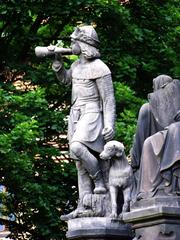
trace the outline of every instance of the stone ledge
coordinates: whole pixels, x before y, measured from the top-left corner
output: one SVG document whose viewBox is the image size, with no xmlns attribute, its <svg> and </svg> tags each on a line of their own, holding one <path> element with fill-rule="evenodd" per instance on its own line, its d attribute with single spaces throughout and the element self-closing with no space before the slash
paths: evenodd
<svg viewBox="0 0 180 240">
<path fill-rule="evenodd" d="M 72 219 L 68 221 L 68 227 L 67 238 L 70 239 L 112 239 L 110 240 L 117 239 L 128 240 L 132 239 L 132 234 L 130 226 L 128 224 L 124 224 L 122 221 L 116 220 L 110 218 L 98 217 L 88 217 L 84 218 L 80 218 Z"/>
<path fill-rule="evenodd" d="M 127 222 L 128 223 L 132 223 L 138 221 L 142 221 L 154 219 L 166 217 L 171 218 L 176 218 L 180 220 L 180 207 L 175 207 L 159 206 L 155 206 L 157 207 L 153 207 L 143 208 L 137 209 L 128 213 L 123 214 L 123 221 Z"/>
<path fill-rule="evenodd" d="M 139 204 L 140 208 L 131 209 L 131 212 L 123 214 L 123 218 L 124 222 L 131 224 L 132 228 L 135 232 L 136 239 L 149 240 L 179 240 L 180 232 L 180 207 L 175 206 L 177 207 L 169 206 L 166 204 L 168 203 L 166 200 L 164 205 L 160 204 L 155 206 L 150 205 L 150 203 L 148 207 L 145 207 L 144 202 L 141 206 L 141 201 L 137 204 Z M 148 202 L 159 201 L 159 199 L 154 201 L 154 198 L 153 201 L 151 200 Z M 169 203 L 173 206 L 173 202 Z M 171 201 L 173 201 L 174 200 L 172 198 Z"/>
<path fill-rule="evenodd" d="M 159 206 L 174 207 L 180 207 L 180 197 L 176 196 L 160 196 L 151 198 L 145 199 L 143 199 L 139 201 L 137 201 L 131 205 L 131 211 L 133 211 L 137 209 L 146 208 Z"/>
</svg>

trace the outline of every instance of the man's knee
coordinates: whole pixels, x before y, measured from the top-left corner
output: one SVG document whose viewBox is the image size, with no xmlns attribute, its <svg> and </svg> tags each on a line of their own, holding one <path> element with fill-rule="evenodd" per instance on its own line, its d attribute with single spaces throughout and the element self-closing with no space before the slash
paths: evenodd
<svg viewBox="0 0 180 240">
<path fill-rule="evenodd" d="M 75 153 L 76 156 L 80 156 L 81 155 L 82 147 L 83 147 L 82 143 L 78 142 L 72 142 L 70 145 L 70 149 L 74 155 Z"/>
</svg>

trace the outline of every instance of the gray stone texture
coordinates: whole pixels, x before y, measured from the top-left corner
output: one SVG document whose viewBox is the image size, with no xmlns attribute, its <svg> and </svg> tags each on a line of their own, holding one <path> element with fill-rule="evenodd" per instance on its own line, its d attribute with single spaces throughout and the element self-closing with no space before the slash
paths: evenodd
<svg viewBox="0 0 180 240">
<path fill-rule="evenodd" d="M 123 220 L 127 223 L 131 224 L 132 228 L 135 232 L 136 239 L 145 240 L 164 240 L 162 239 L 171 240 L 179 240 L 180 234 L 180 197 L 164 197 L 160 198 L 154 198 L 150 199 L 142 200 L 132 206 L 131 212 L 123 214 Z"/>
<path fill-rule="evenodd" d="M 140 110 L 138 120 L 137 130 L 131 152 L 132 162 L 132 166 L 134 170 L 136 181 L 136 190 L 135 195 L 137 194 L 138 199 L 146 198 L 150 198 L 155 196 L 162 195 L 162 191 L 164 191 L 164 195 L 172 194 L 177 195 L 180 191 L 180 80 L 174 80 L 170 77 L 166 75 L 161 75 L 153 80 L 154 93 L 149 94 L 149 102 L 143 105 Z"/>
<path fill-rule="evenodd" d="M 83 218 L 77 219 L 79 218 L 69 220 L 68 223 L 68 227 L 67 238 L 70 239 L 86 239 L 91 240 L 95 239 L 104 240 L 108 239 L 115 240 L 113 239 L 122 240 L 128 240 L 132 239 L 132 235 L 130 226 L 128 224 L 124 224 L 122 221 L 118 220 L 114 220 L 110 218 L 93 217 L 89 218 L 85 217 L 87 218 Z"/>
<path fill-rule="evenodd" d="M 43 50 L 39 56 L 54 54 L 55 58 L 52 67 L 56 74 L 58 80 L 62 83 L 72 85 L 71 109 L 68 124 L 68 137 L 70 154 L 71 158 L 75 160 L 78 173 L 78 182 L 79 198 L 77 208 L 72 212 L 66 215 L 61 216 L 62 220 L 68 221 L 68 226 L 67 239 L 118 239 L 127 240 L 131 239 L 131 229 L 118 218 L 122 211 L 128 211 L 130 200 L 132 170 L 125 157 L 124 148 L 122 144 L 111 140 L 113 139 L 115 131 L 115 101 L 110 69 L 100 59 L 98 35 L 92 26 L 82 26 L 75 29 L 71 36 L 71 50 L 72 54 L 79 55 L 79 59 L 72 64 L 69 70 L 64 69 L 62 54 L 70 54 L 69 50 L 53 48 L 52 46 L 46 49 L 36 49 L 36 52 Z M 111 143 L 111 148 L 114 154 L 109 155 L 107 160 L 100 158 L 100 154 L 104 149 L 105 142 Z M 118 172 L 119 183 L 115 185 L 110 184 L 113 180 L 112 176 L 112 172 Z M 117 147 L 118 143 L 120 146 L 119 150 Z M 113 219 L 109 218 L 110 214 Z M 123 194 L 125 200 L 123 202 Z"/>
<path fill-rule="evenodd" d="M 130 212 L 122 214 L 124 222 L 132 224 L 132 228 L 135 232 L 135 236 L 134 240 L 140 239 L 141 240 L 180 240 L 180 80 L 174 80 L 170 77 L 166 75 L 161 75 L 153 80 L 153 84 L 154 92 L 148 95 L 149 103 L 144 104 L 141 108 L 139 113 L 137 129 L 131 153 L 132 161 L 132 165 L 136 182 L 135 186 L 136 186 L 131 204 Z"/>
<path fill-rule="evenodd" d="M 108 67 L 99 59 L 100 55 L 98 48 L 99 42 L 97 34 L 92 26 L 83 26 L 75 29 L 71 36 L 71 46 L 73 54 L 79 55 L 79 59 L 72 64 L 70 69 L 66 70 L 64 67 L 61 55 L 57 54 L 52 66 L 59 81 L 65 84 L 72 84 L 72 90 L 71 107 L 68 125 L 68 137 L 70 154 L 71 158 L 75 160 L 78 173 L 79 203 L 76 212 L 68 216 L 68 218 L 76 217 L 86 211 L 84 204 L 83 206 L 84 196 L 87 199 L 86 195 L 93 197 L 93 194 L 106 194 L 107 190 L 106 179 L 104 167 L 100 162 L 99 155 L 103 148 L 105 141 L 108 141 L 112 139 L 114 135 L 115 113 L 115 106 L 114 93 L 111 76 L 111 73 Z M 97 212 L 92 211 L 92 215 L 97 215 Z M 102 212 L 101 216 L 105 214 Z M 98 216 L 100 213 L 98 210 Z"/>
</svg>

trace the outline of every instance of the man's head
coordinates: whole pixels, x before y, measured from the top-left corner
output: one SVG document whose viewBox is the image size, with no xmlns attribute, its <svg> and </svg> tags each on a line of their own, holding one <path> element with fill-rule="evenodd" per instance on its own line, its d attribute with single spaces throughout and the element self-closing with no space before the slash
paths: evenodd
<svg viewBox="0 0 180 240">
<path fill-rule="evenodd" d="M 77 27 L 71 36 L 71 42 L 72 52 L 77 55 L 81 54 L 82 53 L 87 59 L 96 58 L 100 57 L 99 50 L 98 52 L 99 40 L 97 34 L 95 30 L 92 26 L 83 26 L 81 27 Z"/>
<path fill-rule="evenodd" d="M 71 39 L 73 40 L 77 40 L 81 42 L 83 42 L 87 44 L 96 48 L 98 48 L 99 44 L 99 40 L 97 34 L 95 30 L 92 26 L 83 26 L 81 27 L 77 27 L 73 33 L 72 32 Z"/>
<path fill-rule="evenodd" d="M 157 77 L 153 79 L 153 90 L 156 91 L 159 89 L 163 88 L 169 83 L 173 81 L 173 80 L 170 76 L 166 75 L 161 75 L 157 76 Z"/>
</svg>

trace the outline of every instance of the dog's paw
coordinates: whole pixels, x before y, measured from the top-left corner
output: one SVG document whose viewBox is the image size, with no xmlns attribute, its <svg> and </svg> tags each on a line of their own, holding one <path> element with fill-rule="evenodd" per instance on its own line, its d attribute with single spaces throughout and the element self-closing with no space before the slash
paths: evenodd
<svg viewBox="0 0 180 240">
<path fill-rule="evenodd" d="M 119 220 L 122 220 L 123 218 L 123 213 L 120 213 L 118 217 Z"/>
<path fill-rule="evenodd" d="M 111 213 L 109 217 L 114 219 L 115 217 L 116 219 L 118 217 L 117 213 Z"/>
<path fill-rule="evenodd" d="M 129 212 L 130 208 L 129 204 L 124 204 L 122 209 L 122 213 Z"/>
</svg>

